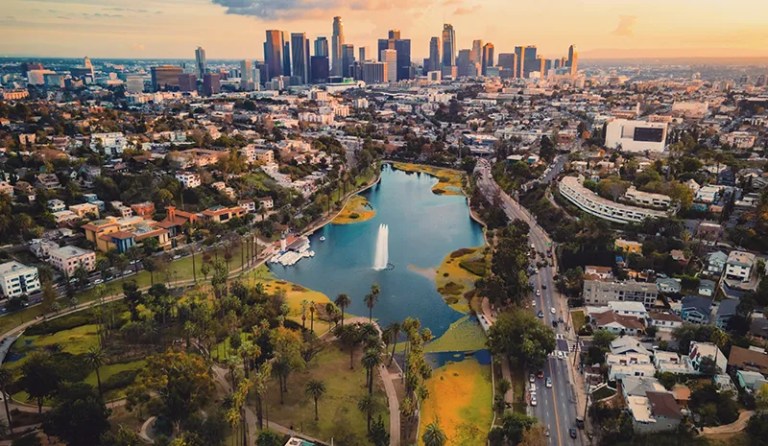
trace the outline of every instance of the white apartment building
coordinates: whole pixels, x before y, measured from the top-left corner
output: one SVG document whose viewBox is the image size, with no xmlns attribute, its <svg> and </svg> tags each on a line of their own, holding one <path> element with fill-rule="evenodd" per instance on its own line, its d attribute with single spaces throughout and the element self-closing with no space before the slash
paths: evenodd
<svg viewBox="0 0 768 446">
<path fill-rule="evenodd" d="M 756 262 L 756 256 L 752 253 L 741 251 L 731 251 L 726 261 L 724 275 L 725 279 L 743 282 L 749 282 L 752 274 L 752 269 Z"/>
<path fill-rule="evenodd" d="M 667 195 L 645 192 L 637 190 L 633 185 L 626 192 L 624 198 L 631 203 L 642 206 L 666 209 L 671 205 L 671 198 Z"/>
<path fill-rule="evenodd" d="M 622 301 L 639 302 L 648 307 L 654 304 L 658 296 L 658 287 L 653 283 L 647 283 L 631 281 L 622 282 L 608 281 L 585 280 L 583 288 L 584 305 L 606 306 L 609 302 L 616 301 Z"/>
<path fill-rule="evenodd" d="M 176 179 L 182 184 L 184 188 L 192 189 L 201 186 L 201 181 L 200 177 L 197 173 L 191 172 L 180 172 L 175 175 Z"/>
<path fill-rule="evenodd" d="M 39 280 L 38 269 L 34 267 L 27 266 L 15 261 L 0 264 L 0 290 L 5 298 L 12 298 L 36 292 L 42 288 Z"/>
<path fill-rule="evenodd" d="M 654 152 L 659 153 L 664 151 L 667 132 L 667 123 L 650 122 L 621 119 L 616 119 L 607 123 L 605 146 L 614 149 L 620 149 L 626 152 Z"/>
<path fill-rule="evenodd" d="M 90 272 L 95 270 L 96 256 L 94 251 L 84 249 L 74 246 L 65 246 L 49 251 L 49 262 L 57 269 L 63 272 L 67 277 L 71 277 L 81 265 L 86 271 Z"/>
<path fill-rule="evenodd" d="M 633 317 L 644 321 L 650 316 L 643 303 L 635 301 L 612 301 L 608 303 L 608 307 L 617 315 Z"/>
<path fill-rule="evenodd" d="M 622 224 L 633 223 L 638 223 L 648 218 L 661 218 L 668 215 L 664 212 L 655 210 L 636 207 L 614 202 L 599 196 L 582 185 L 583 177 L 578 177 L 566 176 L 560 182 L 558 188 L 561 195 L 573 203 L 583 211 L 602 219 Z"/>
<path fill-rule="evenodd" d="M 110 132 L 108 133 L 95 133 L 91 135 L 90 148 L 92 151 L 97 152 L 100 145 L 104 150 L 105 154 L 112 156 L 117 156 L 123 153 L 123 152 L 127 147 L 129 143 L 122 132 Z"/>
</svg>

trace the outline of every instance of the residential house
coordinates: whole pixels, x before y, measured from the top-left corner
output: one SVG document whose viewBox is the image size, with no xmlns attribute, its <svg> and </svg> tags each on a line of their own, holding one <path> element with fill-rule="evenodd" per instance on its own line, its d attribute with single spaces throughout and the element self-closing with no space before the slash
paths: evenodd
<svg viewBox="0 0 768 446">
<path fill-rule="evenodd" d="M 698 290 L 698 294 L 704 296 L 711 297 L 715 294 L 716 284 L 714 281 L 706 279 L 700 279 Z"/>
<path fill-rule="evenodd" d="M 53 213 L 62 211 L 66 209 L 66 205 L 65 202 L 59 199 L 50 199 L 47 203 L 47 207 L 50 212 Z"/>
<path fill-rule="evenodd" d="M 199 218 L 198 214 L 188 212 L 178 209 L 173 206 L 166 206 L 166 218 L 163 220 L 157 223 L 157 226 L 164 228 L 168 231 L 171 238 L 176 238 L 184 233 L 184 225 L 195 223 Z"/>
<path fill-rule="evenodd" d="M 715 312 L 715 325 L 722 330 L 726 330 L 729 322 L 732 317 L 737 314 L 737 308 L 739 304 L 739 301 L 735 299 L 723 299 L 719 304 Z"/>
<path fill-rule="evenodd" d="M 729 254 L 725 265 L 724 278 L 735 282 L 749 282 L 751 277 L 753 267 L 756 262 L 756 255 L 751 253 L 742 251 L 731 251 Z"/>
<path fill-rule="evenodd" d="M 713 382 L 719 393 L 720 392 L 731 392 L 734 399 L 738 394 L 737 389 L 729 374 L 724 373 L 713 376 Z"/>
<path fill-rule="evenodd" d="M 654 377 L 637 377 L 627 376 L 622 382 L 622 395 L 626 401 L 626 399 L 633 396 L 639 396 L 646 397 L 647 392 L 660 391 L 665 391 L 664 386 Z"/>
<path fill-rule="evenodd" d="M 616 250 L 620 249 L 624 251 L 624 253 L 629 254 L 642 254 L 642 244 L 638 242 L 634 241 L 625 240 L 620 238 L 616 240 L 614 246 Z"/>
<path fill-rule="evenodd" d="M 621 381 L 628 376 L 638 377 L 647 376 L 654 376 L 656 370 L 651 360 L 650 356 L 644 354 L 634 353 L 630 353 L 619 355 L 609 354 L 606 354 L 606 363 L 609 369 L 608 376 L 609 381 Z"/>
<path fill-rule="evenodd" d="M 681 318 L 686 322 L 700 324 L 708 324 L 711 318 L 711 310 L 713 299 L 699 296 L 689 296 L 684 297 L 681 302 Z"/>
<path fill-rule="evenodd" d="M 244 199 L 246 200 L 239 200 L 237 205 L 244 209 L 247 213 L 251 214 L 256 213 L 257 208 L 256 203 L 254 200 L 248 199 Z"/>
<path fill-rule="evenodd" d="M 175 178 L 182 184 L 184 188 L 190 189 L 198 187 L 201 185 L 201 181 L 200 177 L 197 173 L 191 172 L 180 172 L 175 174 Z"/>
<path fill-rule="evenodd" d="M 728 255 L 721 251 L 716 251 L 708 255 L 707 260 L 706 273 L 707 273 L 713 276 L 720 276 L 725 268 L 726 263 L 728 259 Z"/>
<path fill-rule="evenodd" d="M 675 294 L 680 293 L 682 289 L 681 280 L 673 278 L 665 278 L 657 278 L 655 282 L 659 292 L 669 294 Z"/>
<path fill-rule="evenodd" d="M 738 370 L 736 374 L 738 385 L 745 391 L 752 394 L 760 390 L 760 388 L 768 383 L 763 374 L 755 371 L 743 370 Z"/>
<path fill-rule="evenodd" d="M 651 355 L 651 352 L 643 346 L 637 338 L 632 336 L 626 335 L 627 336 L 618 337 L 611 342 L 610 347 L 610 353 L 615 355 L 634 354 Z"/>
<path fill-rule="evenodd" d="M 45 174 L 40 174 L 36 176 L 36 182 L 37 186 L 41 188 L 50 190 L 51 189 L 57 189 L 61 188 L 61 186 L 57 176 L 55 174 L 43 173 Z"/>
<path fill-rule="evenodd" d="M 94 251 L 84 249 L 74 246 L 65 246 L 52 250 L 49 254 L 49 261 L 55 268 L 64 273 L 66 277 L 71 277 L 77 269 L 81 267 L 90 272 L 95 270 L 96 264 L 96 256 Z"/>
<path fill-rule="evenodd" d="M 763 340 L 768 340 L 768 319 L 766 319 L 764 315 L 760 314 L 753 313 L 751 318 L 750 323 L 749 335 L 756 338 Z"/>
<path fill-rule="evenodd" d="M 155 207 L 154 203 L 150 201 L 145 202 L 137 203 L 131 205 L 130 208 L 134 214 L 150 221 L 154 215 L 155 211 Z"/>
<path fill-rule="evenodd" d="M 649 325 L 656 327 L 661 331 L 671 331 L 683 325 L 683 321 L 676 313 L 669 311 L 652 311 L 648 313 Z"/>
<path fill-rule="evenodd" d="M 648 307 L 652 306 L 655 302 L 658 296 L 658 289 L 655 284 L 631 281 L 622 282 L 591 280 L 584 280 L 583 292 L 584 300 L 587 305 L 606 305 L 611 301 L 632 301 L 641 302 Z"/>
<path fill-rule="evenodd" d="M 662 392 L 647 392 L 646 397 L 641 400 L 639 399 L 643 397 L 632 397 L 628 402 L 628 406 L 633 418 L 633 427 L 635 432 L 641 434 L 648 434 L 652 433 L 673 431 L 677 429 L 683 417 L 681 410 L 671 392 L 664 391 Z"/>
<path fill-rule="evenodd" d="M 584 269 L 584 276 L 588 277 L 592 279 L 609 280 L 613 278 L 613 272 L 612 267 L 605 266 L 601 266 L 587 265 Z"/>
<path fill-rule="evenodd" d="M 608 302 L 608 306 L 614 313 L 618 315 L 632 317 L 644 322 L 648 317 L 648 312 L 643 304 L 639 302 L 627 301 L 612 301 Z"/>
<path fill-rule="evenodd" d="M 73 222 L 80 220 L 80 217 L 75 213 L 69 210 L 62 210 L 64 211 L 52 212 L 53 219 L 57 225 L 61 225 Z"/>
<path fill-rule="evenodd" d="M 596 329 L 603 329 L 615 334 L 626 334 L 633 335 L 641 334 L 644 330 L 644 324 L 634 317 L 619 315 L 612 311 L 606 311 L 606 312 L 594 315 L 592 318 L 592 323 Z"/>
<path fill-rule="evenodd" d="M 654 350 L 654 354 L 653 358 L 655 367 L 659 373 L 670 373 L 684 375 L 691 375 L 699 373 L 694 368 L 691 360 L 688 355 L 681 355 L 675 352 L 672 352 L 660 350 Z"/>
<path fill-rule="evenodd" d="M 706 342 L 698 342 L 694 341 L 691 342 L 689 354 L 693 368 L 701 373 L 701 365 L 704 358 L 708 358 L 713 361 L 718 371 L 715 373 L 722 373 L 726 371 L 728 360 L 726 357 L 715 344 Z"/>
<path fill-rule="evenodd" d="M 731 348 L 727 363 L 732 369 L 758 372 L 764 375 L 768 374 L 768 356 L 763 349 L 756 350 L 739 347 L 734 345 Z"/>
<path fill-rule="evenodd" d="M 238 218 L 243 217 L 246 213 L 242 207 L 238 206 L 230 207 L 216 206 L 211 208 L 207 209 L 202 212 L 203 217 L 217 223 L 224 223 L 234 218 Z"/>
<path fill-rule="evenodd" d="M 50 251 L 59 248 L 59 244 L 54 241 L 48 239 L 42 238 L 44 239 L 34 239 L 30 241 L 29 246 L 30 251 L 38 258 L 44 260 L 48 258 Z"/>
<path fill-rule="evenodd" d="M 74 204 L 69 206 L 69 210 L 74 213 L 80 218 L 88 218 L 92 217 L 98 219 L 100 215 L 98 206 L 94 204 L 90 203 L 82 203 L 80 204 Z"/>
<path fill-rule="evenodd" d="M 157 239 L 157 245 L 162 248 L 170 247 L 170 240 L 168 231 L 153 221 L 136 216 L 125 218 L 107 217 L 106 219 L 93 222 L 83 225 L 82 228 L 85 232 L 86 239 L 94 243 L 97 249 L 103 253 L 115 249 L 122 254 L 132 247 L 142 243 L 146 240 L 152 238 Z"/>
<path fill-rule="evenodd" d="M 270 197 L 265 197 L 263 198 L 259 198 L 258 200 L 260 204 L 260 209 L 268 211 L 272 210 L 274 207 L 274 203 L 272 198 Z"/>
</svg>

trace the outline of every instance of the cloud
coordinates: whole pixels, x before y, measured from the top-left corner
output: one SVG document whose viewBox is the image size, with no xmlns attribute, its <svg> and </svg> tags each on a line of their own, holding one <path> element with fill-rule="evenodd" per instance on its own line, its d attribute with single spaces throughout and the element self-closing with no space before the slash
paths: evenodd
<svg viewBox="0 0 768 446">
<path fill-rule="evenodd" d="M 398 9 L 412 9 L 430 4 L 435 0 L 313 0 L 211 0 L 212 2 L 225 8 L 228 14 L 244 15 L 270 19 L 296 19 L 317 16 L 321 12 L 332 15 L 334 11 L 346 8 L 356 11 L 374 11 Z"/>
<path fill-rule="evenodd" d="M 145 49 L 145 45 L 140 43 L 135 43 L 131 44 L 131 50 L 136 51 L 144 51 Z"/>
<path fill-rule="evenodd" d="M 620 15 L 619 18 L 619 22 L 616 27 L 612 33 L 613 35 L 625 37 L 630 37 L 634 35 L 634 27 L 637 21 L 637 17 L 629 15 Z"/>
<path fill-rule="evenodd" d="M 458 7 L 455 11 L 454 9 L 453 15 L 469 15 L 474 13 L 481 9 L 481 5 L 473 5 L 475 6 L 467 7 Z"/>
</svg>

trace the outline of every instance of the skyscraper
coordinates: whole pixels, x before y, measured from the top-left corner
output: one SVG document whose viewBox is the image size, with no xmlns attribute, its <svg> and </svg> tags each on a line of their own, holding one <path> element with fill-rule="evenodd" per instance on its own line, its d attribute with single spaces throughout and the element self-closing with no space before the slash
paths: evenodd
<svg viewBox="0 0 768 446">
<path fill-rule="evenodd" d="M 207 63 L 205 50 L 201 47 L 197 47 L 195 51 L 196 61 L 196 65 L 197 77 L 202 78 L 206 71 L 206 67 Z"/>
<path fill-rule="evenodd" d="M 385 81 L 390 82 L 397 82 L 397 51 L 393 49 L 387 49 L 382 51 L 381 57 L 381 61 L 385 63 L 386 67 L 385 68 L 386 77 Z"/>
<path fill-rule="evenodd" d="M 90 75 L 93 80 L 94 76 L 94 68 L 92 63 L 89 57 L 85 55 L 83 63 L 84 68 L 90 71 Z"/>
<path fill-rule="evenodd" d="M 327 57 L 329 56 L 329 50 L 328 41 L 326 37 L 317 37 L 314 42 L 314 56 Z"/>
<path fill-rule="evenodd" d="M 523 76 L 525 61 L 523 55 L 523 46 L 515 46 L 516 66 L 515 75 L 514 77 L 518 78 L 522 78 Z"/>
<path fill-rule="evenodd" d="M 517 57 L 515 53 L 501 53 L 498 57 L 498 64 L 501 68 L 510 72 L 512 77 L 514 78 L 517 64 Z"/>
<path fill-rule="evenodd" d="M 290 41 L 284 34 L 283 40 L 282 63 L 282 72 L 284 76 L 290 77 L 292 72 L 291 59 L 291 46 Z"/>
<path fill-rule="evenodd" d="M 521 70 L 522 72 L 522 77 L 528 78 L 531 72 L 540 71 L 541 67 L 540 61 L 538 60 L 537 53 L 537 46 L 526 46 L 523 51 L 523 57 L 524 65 Z"/>
<path fill-rule="evenodd" d="M 333 23 L 333 27 L 331 55 L 331 64 L 332 62 L 331 73 L 334 76 L 343 76 L 342 61 L 342 46 L 344 43 L 344 39 L 343 24 L 340 16 L 335 16 Z"/>
<path fill-rule="evenodd" d="M 179 75 L 183 74 L 183 69 L 181 67 L 172 65 L 164 65 L 160 66 L 151 67 L 151 79 L 153 91 L 168 90 L 177 90 L 179 87 Z"/>
<path fill-rule="evenodd" d="M 368 84 L 378 84 L 386 82 L 386 63 L 382 62 L 372 61 L 367 61 L 362 64 L 362 80 Z"/>
<path fill-rule="evenodd" d="M 328 82 L 329 74 L 329 62 L 327 56 L 311 56 L 311 83 L 324 83 Z"/>
<path fill-rule="evenodd" d="M 265 82 L 269 82 L 274 78 L 283 75 L 283 60 L 284 32 L 277 30 L 266 30 L 266 40 L 264 44 L 264 53 L 266 69 L 266 77 Z"/>
<path fill-rule="evenodd" d="M 362 46 L 358 48 L 358 60 L 360 63 L 364 62 L 369 59 L 368 58 L 368 48 Z"/>
<path fill-rule="evenodd" d="M 456 66 L 456 51 L 455 32 L 453 26 L 449 24 L 444 24 L 442 35 L 442 66 Z"/>
<path fill-rule="evenodd" d="M 410 39 L 402 39 L 400 30 L 389 30 L 387 39 L 378 39 L 378 60 L 384 62 L 382 58 L 385 50 L 389 49 L 397 51 L 397 80 L 401 80 L 410 79 L 411 75 L 411 43 Z"/>
<path fill-rule="evenodd" d="M 203 80 L 203 94 L 206 96 L 211 96 L 220 92 L 220 75 L 217 73 L 205 73 Z"/>
<path fill-rule="evenodd" d="M 247 91 L 251 91 L 255 89 L 254 72 L 252 61 L 248 60 L 243 60 L 240 65 L 241 73 L 240 82 L 240 86 L 242 90 Z"/>
<path fill-rule="evenodd" d="M 467 77 L 477 75 L 476 70 L 473 66 L 474 64 L 471 60 L 471 49 L 463 49 L 458 51 L 458 56 L 456 61 L 457 69 L 457 73 L 458 77 Z"/>
<path fill-rule="evenodd" d="M 351 67 L 355 62 L 354 45 L 350 44 L 342 44 L 342 56 L 341 60 L 342 76 L 345 77 L 352 77 L 353 73 Z"/>
<path fill-rule="evenodd" d="M 474 40 L 470 54 L 470 61 L 474 63 L 482 63 L 482 59 L 483 41 L 481 40 Z"/>
<path fill-rule="evenodd" d="M 440 37 L 432 37 L 430 41 L 429 66 L 427 71 L 437 71 L 440 67 L 441 55 L 440 51 L 441 47 Z"/>
<path fill-rule="evenodd" d="M 197 91 L 197 76 L 193 73 L 182 73 L 178 76 L 179 90 L 183 92 L 188 92 Z"/>
<path fill-rule="evenodd" d="M 291 36 L 292 60 L 292 67 L 293 75 L 299 84 L 306 84 L 310 82 L 310 64 L 309 41 L 307 38 L 305 33 L 292 33 Z"/>
<path fill-rule="evenodd" d="M 487 68 L 495 66 L 495 55 L 494 53 L 495 49 L 493 43 L 486 43 L 482 48 L 482 75 L 487 75 Z"/>
<path fill-rule="evenodd" d="M 568 65 L 570 68 L 570 75 L 575 76 L 578 72 L 578 53 L 576 49 L 575 45 L 570 45 L 568 55 Z"/>
<path fill-rule="evenodd" d="M 400 30 L 389 30 L 388 33 L 388 39 L 395 40 L 400 40 L 401 38 L 401 34 Z"/>
</svg>

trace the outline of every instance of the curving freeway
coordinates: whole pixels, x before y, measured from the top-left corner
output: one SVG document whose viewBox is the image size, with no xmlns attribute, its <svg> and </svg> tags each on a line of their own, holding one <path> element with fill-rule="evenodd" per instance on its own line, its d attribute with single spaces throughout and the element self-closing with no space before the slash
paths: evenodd
<svg viewBox="0 0 768 446">
<path fill-rule="evenodd" d="M 570 353 L 572 342 L 575 338 L 571 330 L 566 301 L 559 297 L 555 287 L 556 266 L 550 266 L 550 261 L 547 266 L 540 268 L 530 279 L 533 289 L 540 292 L 533 295 L 532 310 L 540 314 L 544 323 L 551 327 L 553 321 L 560 321 L 555 330 L 558 339 L 556 352 L 549 356 L 543 370 L 543 378 L 535 378 L 537 406 L 529 406 L 529 413 L 537 417 L 548 433 L 548 444 L 554 446 L 582 445 L 582 431 L 577 430 L 577 438 L 571 438 L 571 429 L 576 427 L 577 407 L 576 393 L 572 380 L 570 367 L 574 353 Z M 492 178 L 490 161 L 480 159 L 476 168 L 478 186 L 489 200 L 498 194 L 505 213 L 511 220 L 520 219 L 527 222 L 531 228 L 529 236 L 530 242 L 538 253 L 546 254 L 551 245 L 551 240 L 546 232 L 536 224 L 535 219 L 530 213 L 500 189 Z M 548 389 L 545 384 L 547 378 L 551 379 L 552 387 Z"/>
</svg>

